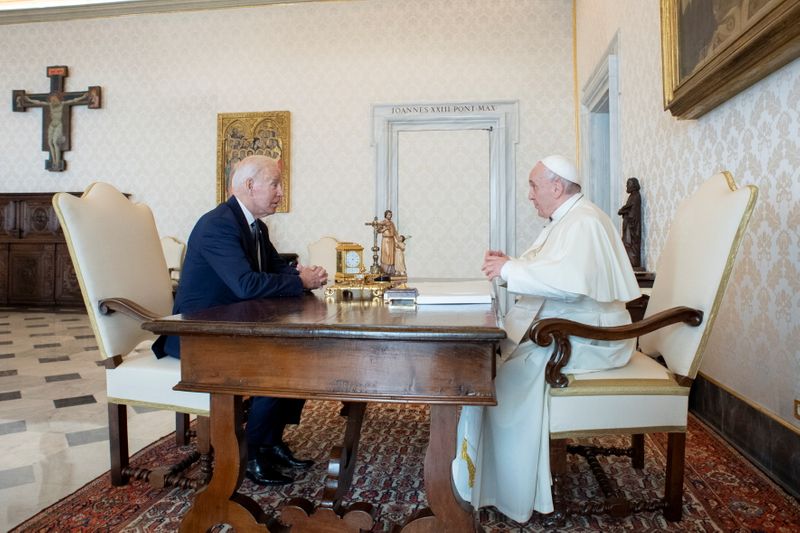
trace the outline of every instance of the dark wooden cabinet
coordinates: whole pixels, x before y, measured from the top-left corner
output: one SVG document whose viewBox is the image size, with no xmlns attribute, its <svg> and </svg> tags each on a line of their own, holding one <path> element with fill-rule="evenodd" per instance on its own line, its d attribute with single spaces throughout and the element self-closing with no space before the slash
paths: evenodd
<svg viewBox="0 0 800 533">
<path fill-rule="evenodd" d="M 0 193 L 0 223 L 2 227 L 0 234 L 0 305 L 82 305 L 82 297 L 62 231 L 51 202 L 54 193 L 45 193 Z"/>
<path fill-rule="evenodd" d="M 83 300 L 80 287 L 66 243 L 57 243 L 55 253 L 55 299 L 57 303 L 70 304 L 83 304 Z"/>
</svg>

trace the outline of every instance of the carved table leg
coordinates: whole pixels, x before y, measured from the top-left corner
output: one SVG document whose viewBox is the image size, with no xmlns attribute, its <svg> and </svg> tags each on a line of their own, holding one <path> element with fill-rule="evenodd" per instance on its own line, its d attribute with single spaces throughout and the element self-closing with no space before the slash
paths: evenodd
<svg viewBox="0 0 800 533">
<path fill-rule="evenodd" d="M 347 422 L 343 446 L 335 446 L 331 452 L 331 456 L 328 467 L 328 473 L 325 480 L 325 488 L 320 506 L 337 510 L 344 495 L 350 488 L 355 467 L 361 428 L 366 407 L 366 403 L 351 403 L 347 402 L 343 406 L 341 415 L 347 417 Z"/>
<path fill-rule="evenodd" d="M 210 416 L 198 416 L 197 421 L 197 430 L 196 443 L 197 449 L 200 454 L 199 464 L 200 468 L 199 484 L 197 488 L 207 485 L 213 473 L 213 456 L 210 439 Z"/>
<path fill-rule="evenodd" d="M 270 533 L 265 523 L 266 517 L 260 507 L 252 499 L 237 492 L 244 476 L 246 456 L 246 449 L 243 432 L 242 397 L 220 394 L 211 394 L 211 439 L 216 459 L 214 471 L 209 485 L 198 493 L 192 506 L 181 522 L 180 532 L 195 533 L 205 531 L 218 524 L 230 524 L 239 533 L 255 531 L 263 533 Z"/>
<path fill-rule="evenodd" d="M 291 527 L 292 533 L 314 532 L 319 533 L 358 533 L 372 528 L 374 524 L 374 510 L 371 504 L 363 502 L 357 502 L 344 509 L 342 505 L 342 498 L 350 488 L 355 468 L 361 428 L 367 403 L 357 403 L 345 402 L 340 415 L 348 417 L 343 445 L 333 447 L 325 481 L 325 486 L 320 506 L 316 508 L 307 499 L 295 498 L 281 508 L 281 520 Z"/>
<path fill-rule="evenodd" d="M 450 405 L 430 405 L 430 439 L 426 453 L 424 470 L 426 495 L 431 509 L 419 512 L 401 529 L 402 533 L 462 533 L 483 531 L 470 504 L 462 500 L 455 491 L 451 479 L 451 464 L 456 452 L 456 434 L 458 418 L 458 406 Z"/>
</svg>

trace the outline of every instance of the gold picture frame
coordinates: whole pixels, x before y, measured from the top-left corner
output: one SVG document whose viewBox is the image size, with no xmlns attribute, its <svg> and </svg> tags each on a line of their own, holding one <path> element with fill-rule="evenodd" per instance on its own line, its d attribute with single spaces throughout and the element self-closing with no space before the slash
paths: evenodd
<svg viewBox="0 0 800 533">
<path fill-rule="evenodd" d="M 664 108 L 680 119 L 693 119 L 699 117 L 800 55 L 800 0 L 661 0 L 661 23 Z"/>
<path fill-rule="evenodd" d="M 271 112 L 222 113 L 217 115 L 217 203 L 228 200 L 231 170 L 238 161 L 250 155 L 265 155 L 282 161 L 282 186 L 284 194 L 283 199 L 276 212 L 288 212 L 290 203 L 290 111 L 273 111 Z"/>
</svg>

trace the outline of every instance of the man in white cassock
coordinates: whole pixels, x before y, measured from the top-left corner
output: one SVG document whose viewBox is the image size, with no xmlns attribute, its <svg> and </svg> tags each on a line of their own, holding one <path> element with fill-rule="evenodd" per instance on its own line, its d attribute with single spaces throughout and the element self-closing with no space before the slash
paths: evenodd
<svg viewBox="0 0 800 533">
<path fill-rule="evenodd" d="M 453 479 L 460 496 L 476 507 L 493 506 L 516 522 L 527 522 L 533 511 L 550 514 L 553 510 L 549 457 L 548 386 L 543 375 L 553 347 L 540 347 L 523 336 L 534 319 L 561 317 L 595 326 L 614 326 L 631 323 L 625 304 L 641 295 L 620 236 L 607 215 L 583 196 L 577 171 L 570 161 L 560 156 L 550 156 L 538 162 L 529 175 L 529 199 L 541 217 L 549 220 L 531 247 L 517 259 L 498 251 L 487 250 L 482 270 L 489 279 L 502 278 L 510 292 L 522 295 L 503 320 L 509 338 L 501 348 L 495 384 L 498 405 L 491 407 L 463 407 L 459 423 L 456 456 L 452 466 Z M 572 356 L 564 371 L 573 373 L 594 371 L 624 366 L 634 351 L 635 341 L 600 341 L 572 338 Z"/>
</svg>

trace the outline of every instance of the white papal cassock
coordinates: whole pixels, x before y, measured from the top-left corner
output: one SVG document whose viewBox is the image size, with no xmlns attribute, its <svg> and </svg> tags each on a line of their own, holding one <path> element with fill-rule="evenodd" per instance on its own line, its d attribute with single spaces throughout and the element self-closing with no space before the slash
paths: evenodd
<svg viewBox="0 0 800 533">
<path fill-rule="evenodd" d="M 462 411 L 458 429 L 458 444 L 452 471 L 455 484 L 462 498 L 471 502 L 476 508 L 493 505 L 505 515 L 519 522 L 527 521 L 534 510 L 545 514 L 553 511 L 550 475 L 547 388 L 543 374 L 553 347 L 541 348 L 526 339 L 518 345 L 506 346 L 498 365 L 495 383 L 498 405 L 491 407 L 466 406 Z M 517 259 L 512 259 L 504 265 L 502 274 L 509 291 L 523 295 L 506 317 L 506 329 L 511 338 L 511 317 L 525 316 L 523 328 L 535 319 L 561 317 L 591 325 L 612 326 L 631 323 L 624 303 L 640 296 L 640 291 L 619 235 L 607 215 L 579 193 L 560 206 L 529 250 Z M 595 341 L 573 338 L 571 359 L 565 370 L 571 373 L 584 372 L 624 366 L 633 352 L 635 341 Z"/>
</svg>

